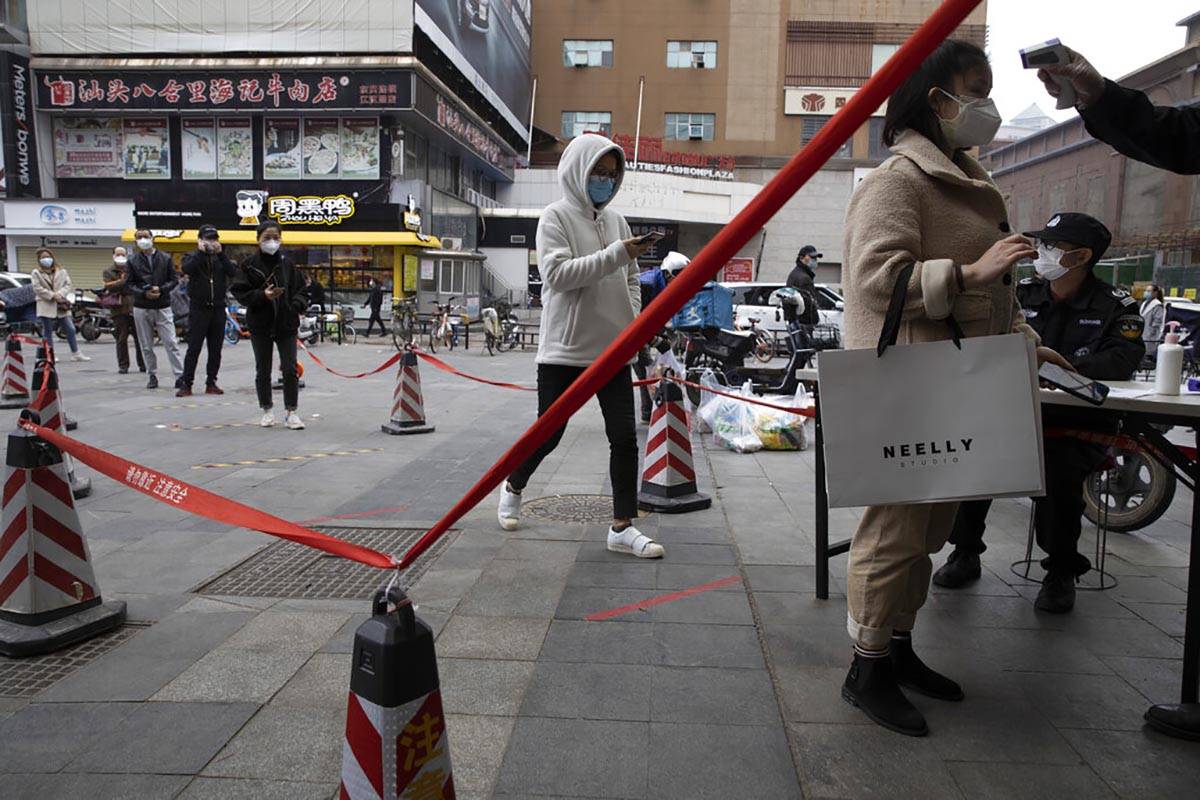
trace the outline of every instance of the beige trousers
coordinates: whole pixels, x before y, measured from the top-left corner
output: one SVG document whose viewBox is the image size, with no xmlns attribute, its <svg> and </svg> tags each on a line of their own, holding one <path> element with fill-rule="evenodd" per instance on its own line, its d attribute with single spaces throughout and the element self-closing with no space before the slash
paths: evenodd
<svg viewBox="0 0 1200 800">
<path fill-rule="evenodd" d="M 954 503 L 872 506 L 867 509 L 852 540 L 847 570 L 848 632 L 858 645 L 870 649 L 880 649 L 888 645 L 893 630 L 912 630 L 917 612 L 926 601 L 932 570 L 931 554 L 940 550 L 950 535 L 958 505 Z"/>
</svg>

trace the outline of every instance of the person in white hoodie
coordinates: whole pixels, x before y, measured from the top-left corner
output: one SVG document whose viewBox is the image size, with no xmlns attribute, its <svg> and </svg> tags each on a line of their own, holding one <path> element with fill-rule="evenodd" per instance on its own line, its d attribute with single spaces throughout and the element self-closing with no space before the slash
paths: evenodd
<svg viewBox="0 0 1200 800">
<path fill-rule="evenodd" d="M 638 258 L 652 246 L 648 237 L 633 238 L 625 218 L 607 208 L 621 186 L 626 163 L 622 149 L 604 136 L 584 133 L 571 141 L 561 156 L 557 173 L 564 197 L 544 209 L 537 231 L 537 250 L 542 281 L 542 310 L 537 361 L 539 415 L 543 414 L 633 320 L 641 306 Z M 597 394 L 610 446 L 610 475 L 613 488 L 613 522 L 607 537 L 607 549 L 646 558 L 662 557 L 664 549 L 631 524 L 637 515 L 638 451 L 631 369 L 626 365 Z M 505 531 L 518 528 L 522 492 L 541 461 L 554 450 L 561 439 L 565 424 L 502 484 L 497 520 Z"/>
</svg>

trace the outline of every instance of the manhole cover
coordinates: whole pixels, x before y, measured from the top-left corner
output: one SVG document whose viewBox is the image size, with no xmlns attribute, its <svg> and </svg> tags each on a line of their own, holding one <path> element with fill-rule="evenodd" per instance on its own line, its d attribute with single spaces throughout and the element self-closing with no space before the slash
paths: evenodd
<svg viewBox="0 0 1200 800">
<path fill-rule="evenodd" d="M 338 557 L 289 541 L 278 541 L 199 588 L 199 594 L 308 599 L 368 599 L 391 577 L 386 571 Z M 425 529 L 407 529 L 335 526 L 314 526 L 313 529 L 342 540 L 397 556 L 402 555 L 425 534 Z M 455 532 L 451 532 L 431 547 L 412 565 L 401 573 L 400 586 L 406 589 L 415 583 L 447 545 Z"/>
<path fill-rule="evenodd" d="M 522 505 L 522 510 L 530 516 L 550 521 L 573 523 L 603 523 L 612 521 L 612 497 L 607 495 L 581 494 L 568 494 L 539 498 Z"/>
<path fill-rule="evenodd" d="M 36 695 L 91 661 L 115 648 L 129 639 L 146 625 L 127 624 L 110 632 L 47 655 L 15 659 L 0 656 L 0 697 L 28 697 Z"/>
</svg>

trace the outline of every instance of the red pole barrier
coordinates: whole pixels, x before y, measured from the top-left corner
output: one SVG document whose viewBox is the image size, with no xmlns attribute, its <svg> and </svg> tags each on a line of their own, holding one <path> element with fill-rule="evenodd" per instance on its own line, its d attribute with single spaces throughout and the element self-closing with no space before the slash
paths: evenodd
<svg viewBox="0 0 1200 800">
<path fill-rule="evenodd" d="M 405 568 L 495 488 L 615 375 L 667 322 L 813 176 L 889 96 L 972 12 L 980 0 L 946 0 L 887 62 L 745 208 L 706 245 L 698 255 L 570 387 L 485 474 L 458 503 L 421 538 L 399 563 Z"/>
</svg>

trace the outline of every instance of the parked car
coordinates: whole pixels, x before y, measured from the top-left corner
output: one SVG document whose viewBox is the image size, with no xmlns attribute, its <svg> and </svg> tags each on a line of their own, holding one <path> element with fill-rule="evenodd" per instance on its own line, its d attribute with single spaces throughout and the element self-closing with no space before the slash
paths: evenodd
<svg viewBox="0 0 1200 800">
<path fill-rule="evenodd" d="M 787 285 L 782 282 L 723 283 L 733 294 L 735 325 L 741 327 L 749 327 L 749 318 L 756 318 L 758 327 L 774 332 L 787 333 L 787 324 L 781 307 L 770 303 L 771 294 Z M 844 299 L 827 284 L 816 284 L 816 293 L 821 325 L 832 326 L 841 331 L 844 312 Z"/>
</svg>

